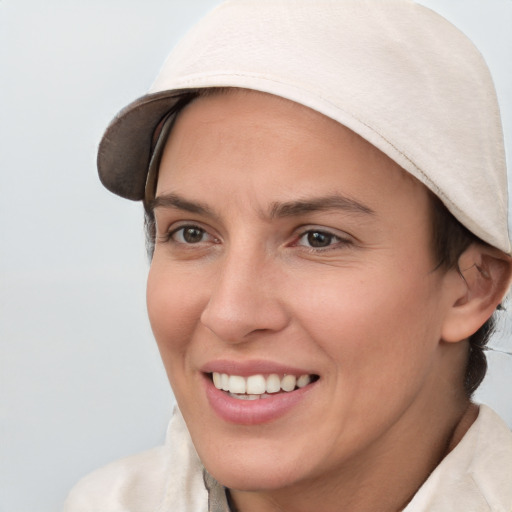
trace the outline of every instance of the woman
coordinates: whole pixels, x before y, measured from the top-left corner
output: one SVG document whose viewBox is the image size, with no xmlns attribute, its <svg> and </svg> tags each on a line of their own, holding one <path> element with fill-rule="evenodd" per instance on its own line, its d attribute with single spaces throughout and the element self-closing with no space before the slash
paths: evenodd
<svg viewBox="0 0 512 512">
<path fill-rule="evenodd" d="M 124 109 L 108 128 L 99 149 L 98 166 L 103 184 L 119 196 L 144 201 L 151 261 L 147 293 L 149 319 L 178 404 L 165 447 L 114 464 L 85 478 L 70 495 L 66 510 L 290 511 L 503 511 L 512 509 L 512 434 L 490 409 L 473 404 L 470 397 L 485 375 L 484 345 L 492 316 L 509 287 L 512 266 L 506 218 L 506 173 L 501 128 L 492 80 L 480 55 L 468 40 L 441 17 L 409 1 L 234 1 L 219 6 L 170 55 L 150 93 Z"/>
</svg>

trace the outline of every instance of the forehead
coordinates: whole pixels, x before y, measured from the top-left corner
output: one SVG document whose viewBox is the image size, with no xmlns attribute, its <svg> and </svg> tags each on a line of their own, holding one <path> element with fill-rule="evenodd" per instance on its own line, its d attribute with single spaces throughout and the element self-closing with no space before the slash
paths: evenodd
<svg viewBox="0 0 512 512">
<path fill-rule="evenodd" d="M 194 184 L 196 192 L 206 183 L 210 188 L 226 178 L 232 187 L 250 184 L 253 189 L 284 199 L 288 196 L 298 196 L 329 191 L 350 194 L 356 192 L 371 202 L 379 202 L 393 195 L 417 193 L 426 194 L 426 188 L 396 163 L 367 141 L 339 123 L 307 107 L 273 95 L 254 91 L 236 89 L 211 93 L 198 98 L 184 108 L 178 117 L 165 148 L 159 173 L 157 193 L 171 193 Z"/>
<path fill-rule="evenodd" d="M 344 139 L 350 139 L 350 145 L 365 146 L 365 151 L 386 160 L 393 161 L 374 146 L 352 131 L 334 120 L 306 106 L 279 96 L 259 91 L 236 88 L 213 88 L 202 91 L 199 96 L 186 105 L 179 114 L 170 138 L 172 142 L 177 138 L 176 134 L 192 125 L 194 130 L 204 128 L 207 132 L 210 128 L 221 129 L 236 124 L 246 129 L 237 135 L 256 141 L 267 132 L 279 130 L 279 137 L 275 142 L 294 144 L 306 134 L 312 140 L 320 138 L 325 145 L 339 145 L 342 131 Z M 203 132 L 196 131 L 198 136 Z"/>
</svg>

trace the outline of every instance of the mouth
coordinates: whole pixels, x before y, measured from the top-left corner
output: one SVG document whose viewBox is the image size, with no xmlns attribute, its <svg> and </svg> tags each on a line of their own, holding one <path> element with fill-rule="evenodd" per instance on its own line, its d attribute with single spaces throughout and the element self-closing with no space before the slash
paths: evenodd
<svg viewBox="0 0 512 512">
<path fill-rule="evenodd" d="M 272 373 L 267 375 L 263 374 L 256 374 L 247 376 L 233 375 L 225 373 L 211 372 L 208 375 L 216 389 L 223 391 L 230 397 L 239 400 L 255 400 L 271 398 L 281 394 L 288 394 L 305 387 L 317 381 L 320 376 L 313 374 L 302 374 L 300 375 Z"/>
<path fill-rule="evenodd" d="M 321 381 L 320 374 L 309 372 L 307 368 L 291 366 L 273 361 L 252 359 L 244 361 L 220 360 L 212 361 L 199 368 L 202 374 L 205 394 L 212 411 L 222 420 L 230 424 L 253 426 L 276 421 L 287 418 L 294 418 L 294 414 L 306 414 L 318 394 L 317 390 Z"/>
</svg>

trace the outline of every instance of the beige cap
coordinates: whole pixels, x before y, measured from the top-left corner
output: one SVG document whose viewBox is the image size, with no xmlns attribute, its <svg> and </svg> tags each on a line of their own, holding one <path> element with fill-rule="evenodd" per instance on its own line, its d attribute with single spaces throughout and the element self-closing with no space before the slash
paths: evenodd
<svg viewBox="0 0 512 512">
<path fill-rule="evenodd" d="M 99 147 L 98 166 L 102 183 L 117 195 L 136 200 L 143 199 L 154 129 L 187 91 L 209 87 L 239 87 L 263 91 L 289 99 L 311 108 L 343 124 L 373 144 L 432 190 L 459 221 L 480 238 L 507 253 L 511 252 L 507 223 L 507 181 L 502 129 L 495 89 L 488 69 L 481 55 L 467 37 L 438 14 L 409 0 L 231 0 L 222 4 L 201 21 L 173 50 L 148 94 L 131 103 L 116 116 L 106 131 Z"/>
</svg>

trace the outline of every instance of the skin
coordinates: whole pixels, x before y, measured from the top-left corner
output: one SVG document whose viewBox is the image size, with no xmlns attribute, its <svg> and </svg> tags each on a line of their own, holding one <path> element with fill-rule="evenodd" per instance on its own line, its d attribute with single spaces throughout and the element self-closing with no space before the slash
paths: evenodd
<svg viewBox="0 0 512 512">
<path fill-rule="evenodd" d="M 340 124 L 300 105 L 262 93 L 238 92 L 197 99 L 181 113 L 165 150 L 159 174 L 156 209 L 157 241 L 148 281 L 147 300 L 150 320 L 171 385 L 197 450 L 207 470 L 230 491 L 238 511 L 401 511 L 453 443 L 466 431 L 477 414 L 464 396 L 462 382 L 468 344 L 456 335 L 447 343 L 444 332 L 454 333 L 453 310 L 467 295 L 467 284 L 455 270 L 433 271 L 428 194 L 426 188 L 373 146 Z M 204 393 L 202 365 L 220 358 L 238 362 L 259 359 L 303 368 L 321 377 L 303 399 L 285 415 L 260 425 L 238 425 L 224 421 L 211 408 Z M 183 226 L 196 227 L 194 244 L 184 238 Z M 326 247 L 311 247 L 312 233 L 320 233 Z M 296 206 L 298 201 L 309 201 L 309 210 Z M 325 201 L 336 196 L 345 202 Z M 329 207 L 313 209 L 315 202 Z"/>
</svg>

